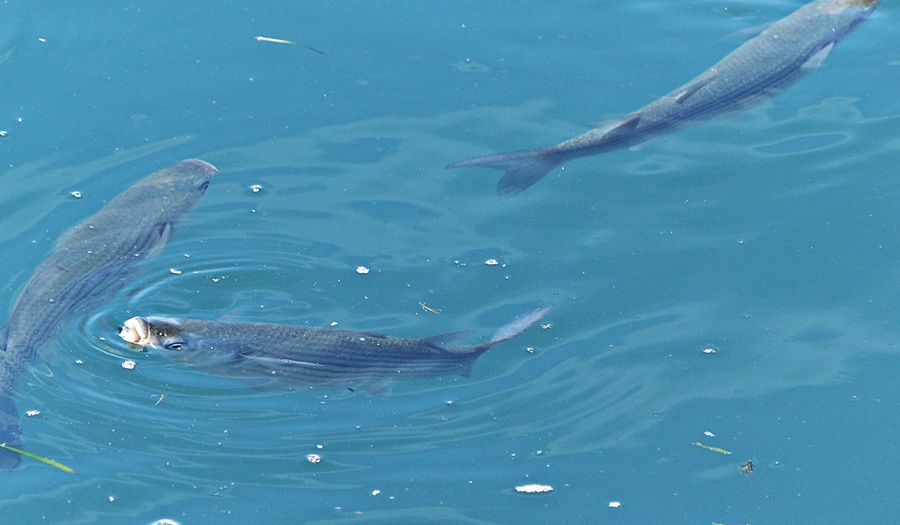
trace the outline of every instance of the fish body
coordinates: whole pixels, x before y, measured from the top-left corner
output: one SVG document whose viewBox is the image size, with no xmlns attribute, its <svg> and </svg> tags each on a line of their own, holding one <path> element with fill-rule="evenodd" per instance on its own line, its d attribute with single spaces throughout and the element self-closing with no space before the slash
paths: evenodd
<svg viewBox="0 0 900 525">
<path fill-rule="evenodd" d="M 551 147 L 495 154 L 458 161 L 446 167 L 453 168 L 477 166 L 494 168 L 507 171 L 498 184 L 498 193 L 504 197 L 516 194 L 535 183 L 555 167 L 571 159 L 633 146 L 686 127 L 736 113 L 765 101 L 781 92 L 821 65 L 837 43 L 869 15 L 876 7 L 880 0 L 818 0 L 807 4 L 767 28 L 695 78 L 652 103 L 626 115 L 605 120 L 597 128 Z"/>
<path fill-rule="evenodd" d="M 167 242 L 178 219 L 198 202 L 205 192 L 217 168 L 201 160 L 186 160 L 147 176 L 110 201 L 94 215 L 61 236 L 53 253 L 37 267 L 14 304 L 8 322 L 0 334 L 0 442 L 18 447 L 20 443 L 17 411 L 15 407 L 17 377 L 27 364 L 40 359 L 49 360 L 51 353 L 46 344 L 69 313 L 109 297 L 125 285 L 126 279 L 138 263 L 159 253 Z M 0 448 L 0 467 L 15 468 L 20 456 Z"/>
<path fill-rule="evenodd" d="M 498 330 L 489 342 L 468 346 L 445 346 L 446 342 L 466 334 L 461 332 L 418 339 L 403 339 L 370 332 L 264 323 L 230 322 L 158 317 L 134 317 L 128 320 L 120 330 L 120 336 L 128 342 L 160 350 L 169 358 L 215 375 L 253 382 L 298 387 L 331 388 L 361 388 L 375 394 L 385 391 L 387 382 L 400 379 L 425 378 L 454 374 L 468 376 L 476 359 L 492 346 L 518 336 L 552 309 L 550 305 L 524 313 Z"/>
</svg>

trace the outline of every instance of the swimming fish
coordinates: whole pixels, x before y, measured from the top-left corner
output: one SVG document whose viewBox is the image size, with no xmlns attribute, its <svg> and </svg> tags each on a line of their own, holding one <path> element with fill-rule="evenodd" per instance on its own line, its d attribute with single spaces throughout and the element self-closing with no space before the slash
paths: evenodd
<svg viewBox="0 0 900 525">
<path fill-rule="evenodd" d="M 498 329 L 489 342 L 468 346 L 445 346 L 449 342 L 470 332 L 459 332 L 418 339 L 403 339 L 369 332 L 265 323 L 228 322 L 157 317 L 132 317 L 120 328 L 119 335 L 128 342 L 162 351 L 166 357 L 212 374 L 242 380 L 299 387 L 333 388 L 338 387 L 361 388 L 372 394 L 386 393 L 388 382 L 401 379 L 425 378 L 456 374 L 468 377 L 475 360 L 491 347 L 519 335 L 544 316 L 553 306 L 548 305 L 522 314 Z"/>
<path fill-rule="evenodd" d="M 30 363 L 40 358 L 48 362 L 52 352 L 46 348 L 49 340 L 68 314 L 112 295 L 126 283 L 126 279 L 138 263 L 159 253 L 170 238 L 174 225 L 183 214 L 195 205 L 204 194 L 212 177 L 217 171 L 215 167 L 201 160 L 186 160 L 147 176 L 110 201 L 90 218 L 61 236 L 53 253 L 37 267 L 15 302 L 7 324 L 0 333 L 0 442 L 21 449 L 18 415 L 15 404 L 18 374 Z M 20 455 L 0 448 L 0 468 L 12 469 L 19 463 Z"/>
<path fill-rule="evenodd" d="M 512 196 L 531 186 L 555 167 L 572 159 L 630 147 L 689 126 L 739 112 L 773 97 L 822 64 L 838 42 L 874 11 L 880 0 L 817 0 L 807 4 L 767 28 L 692 80 L 659 99 L 631 113 L 599 122 L 599 126 L 583 134 L 550 147 L 501 153 L 467 159 L 450 164 L 447 169 L 477 166 L 498 169 L 506 172 L 496 187 L 501 197 Z"/>
</svg>

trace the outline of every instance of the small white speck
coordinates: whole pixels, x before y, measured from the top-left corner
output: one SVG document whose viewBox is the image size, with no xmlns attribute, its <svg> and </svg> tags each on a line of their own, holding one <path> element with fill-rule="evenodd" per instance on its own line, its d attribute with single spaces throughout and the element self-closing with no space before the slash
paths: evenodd
<svg viewBox="0 0 900 525">
<path fill-rule="evenodd" d="M 174 275 L 180 275 L 183 273 L 182 271 L 175 268 L 170 268 L 170 273 Z"/>
<path fill-rule="evenodd" d="M 115 501 L 115 497 L 113 496 L 108 496 L 108 498 L 110 502 L 114 502 Z"/>
<path fill-rule="evenodd" d="M 704 435 L 708 437 L 715 437 L 715 435 L 713 432 L 709 431 L 704 431 Z"/>
<path fill-rule="evenodd" d="M 26 410 L 26 415 L 30 417 L 36 416 L 40 414 L 40 411 L 38 410 L 28 410 L 27 412 Z"/>
<path fill-rule="evenodd" d="M 621 506 L 621 502 L 617 501 L 612 501 L 607 505 L 611 508 L 618 508 Z"/>
<path fill-rule="evenodd" d="M 532 484 L 516 486 L 515 490 L 520 493 L 544 493 L 551 492 L 554 490 L 552 486 L 548 485 Z"/>
<path fill-rule="evenodd" d="M 541 324 L 541 328 L 545 330 L 552 329 L 553 327 L 553 325 L 549 323 L 545 324 Z"/>
<path fill-rule="evenodd" d="M 39 36 L 38 41 L 42 43 L 46 43 L 47 40 L 45 38 L 41 37 L 40 38 Z"/>
<path fill-rule="evenodd" d="M 338 322 L 336 321 L 332 321 L 330 324 L 331 327 L 337 326 L 338 324 Z"/>
<path fill-rule="evenodd" d="M 381 492 L 380 490 L 376 489 L 371 492 L 372 497 L 373 496 L 376 496 L 380 494 Z"/>
<path fill-rule="evenodd" d="M 121 364 L 122 368 L 129 370 L 131 370 L 135 368 L 136 364 L 136 362 L 132 360 L 126 360 Z"/>
<path fill-rule="evenodd" d="M 307 461 L 311 463 L 316 464 L 321 462 L 321 457 L 317 454 L 308 454 L 306 457 Z"/>
<path fill-rule="evenodd" d="M 324 447 L 325 446 L 321 444 L 317 444 L 316 447 L 317 449 L 322 450 Z"/>
<path fill-rule="evenodd" d="M 73 197 L 77 199 L 79 199 L 82 197 L 82 193 L 78 191 L 73 191 L 69 194 Z"/>
<path fill-rule="evenodd" d="M 716 350 L 712 348 L 705 348 L 704 350 L 703 348 L 703 353 L 708 354 L 715 354 L 716 352 Z"/>
<path fill-rule="evenodd" d="M 250 186 L 251 191 L 254 193 L 258 193 L 262 191 L 263 190 L 263 186 L 259 184 L 254 184 Z"/>
<path fill-rule="evenodd" d="M 356 273 L 363 275 L 367 274 L 370 272 L 369 268 L 362 266 L 358 266 L 356 269 Z"/>
<path fill-rule="evenodd" d="M 497 265 L 500 263 L 495 259 L 489 259 L 484 262 L 485 265 L 494 266 L 492 265 Z"/>
<path fill-rule="evenodd" d="M 78 359 L 74 362 L 79 365 L 83 364 L 83 361 L 80 359 Z"/>
</svg>

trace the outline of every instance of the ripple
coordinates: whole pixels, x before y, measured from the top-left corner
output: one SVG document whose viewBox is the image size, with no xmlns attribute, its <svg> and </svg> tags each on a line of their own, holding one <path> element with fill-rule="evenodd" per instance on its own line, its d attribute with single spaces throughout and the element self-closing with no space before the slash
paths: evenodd
<svg viewBox="0 0 900 525">
<path fill-rule="evenodd" d="M 810 134 L 791 137 L 786 139 L 771 143 L 753 147 L 753 151 L 770 155 L 785 155 L 794 154 L 819 150 L 847 143 L 853 139 L 852 133 L 838 133 Z"/>
</svg>

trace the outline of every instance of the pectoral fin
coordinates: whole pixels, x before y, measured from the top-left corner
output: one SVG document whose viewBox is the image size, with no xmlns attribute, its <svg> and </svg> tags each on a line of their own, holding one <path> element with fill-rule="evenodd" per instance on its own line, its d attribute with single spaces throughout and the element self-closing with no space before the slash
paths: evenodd
<svg viewBox="0 0 900 525">
<path fill-rule="evenodd" d="M 363 390 L 371 395 L 379 397 L 383 397 L 389 395 L 392 391 L 390 383 L 386 381 L 375 381 L 361 386 Z"/>
<path fill-rule="evenodd" d="M 291 367 L 314 368 L 323 368 L 325 365 L 317 363 L 299 360 L 284 358 L 265 357 L 249 355 L 242 355 L 243 358 L 249 361 L 253 361 L 264 364 L 264 366 L 270 367 L 274 370 L 280 368 Z"/>
</svg>

